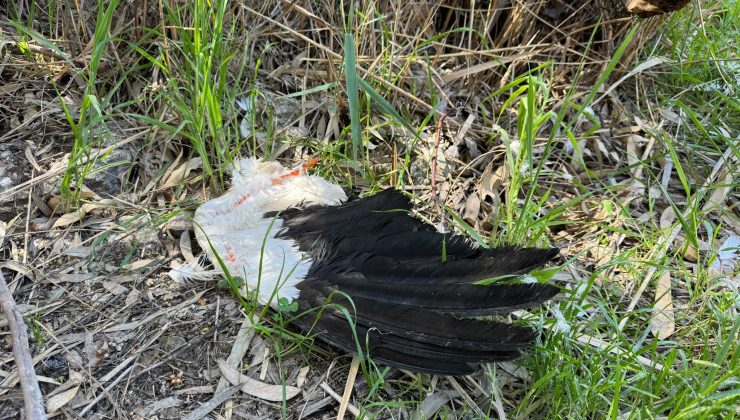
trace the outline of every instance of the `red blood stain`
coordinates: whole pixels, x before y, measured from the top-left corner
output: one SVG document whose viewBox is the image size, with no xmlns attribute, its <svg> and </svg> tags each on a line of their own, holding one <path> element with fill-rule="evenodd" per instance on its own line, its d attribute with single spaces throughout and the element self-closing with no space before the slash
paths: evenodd
<svg viewBox="0 0 740 420">
<path fill-rule="evenodd" d="M 227 258 L 228 261 L 232 263 L 236 262 L 236 256 L 233 252 L 229 246 L 226 246 Z"/>
</svg>

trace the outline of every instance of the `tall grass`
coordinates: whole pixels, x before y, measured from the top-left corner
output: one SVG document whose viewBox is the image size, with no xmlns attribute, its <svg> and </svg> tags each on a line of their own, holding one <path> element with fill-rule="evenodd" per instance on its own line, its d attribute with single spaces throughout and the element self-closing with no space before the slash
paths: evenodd
<svg viewBox="0 0 740 420">
<path fill-rule="evenodd" d="M 187 139 L 196 155 L 202 159 L 204 172 L 212 188 L 219 190 L 225 181 L 224 174 L 241 147 L 248 145 L 239 137 L 236 100 L 247 97 L 247 102 L 255 96 L 254 85 L 250 85 L 248 59 L 249 38 L 243 41 L 237 40 L 237 35 L 241 33 L 235 20 L 225 19 L 228 1 L 224 0 L 213 2 L 199 0 L 193 2 L 164 4 L 166 15 L 156 36 L 161 40 L 157 49 L 153 50 L 140 45 L 135 49 L 147 60 L 164 72 L 166 85 L 160 96 L 171 110 L 178 115 L 179 125 L 173 126 L 143 114 L 140 118 Z M 238 57 L 242 61 L 237 65 L 233 65 L 232 61 Z M 239 70 L 232 74 L 234 68 Z"/>
</svg>

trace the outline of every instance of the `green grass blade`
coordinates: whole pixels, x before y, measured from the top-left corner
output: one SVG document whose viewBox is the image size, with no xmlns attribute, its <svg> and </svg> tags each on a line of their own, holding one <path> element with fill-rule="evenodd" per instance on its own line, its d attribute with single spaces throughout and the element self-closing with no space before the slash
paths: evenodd
<svg viewBox="0 0 740 420">
<path fill-rule="evenodd" d="M 354 39 L 352 35 L 348 33 L 344 37 L 344 64 L 346 87 L 349 105 L 352 143 L 353 147 L 353 159 L 356 163 L 362 147 L 360 115 L 360 106 L 358 86 L 358 77 L 356 69 L 356 56 Z"/>
<path fill-rule="evenodd" d="M 408 132 L 418 138 L 418 132 L 408 122 L 408 121 L 399 114 L 392 105 L 369 84 L 361 78 L 356 78 L 359 85 L 381 108 L 384 112 L 392 116 L 395 121 L 403 126 Z"/>
</svg>

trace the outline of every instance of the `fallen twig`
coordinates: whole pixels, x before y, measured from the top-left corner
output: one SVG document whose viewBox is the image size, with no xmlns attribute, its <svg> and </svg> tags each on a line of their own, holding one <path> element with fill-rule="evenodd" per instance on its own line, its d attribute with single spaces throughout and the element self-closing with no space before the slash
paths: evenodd
<svg viewBox="0 0 740 420">
<path fill-rule="evenodd" d="M 130 373 L 131 373 L 136 366 L 134 363 L 125 370 L 114 380 L 105 388 L 91 401 L 80 411 L 78 415 L 82 417 L 90 410 L 105 396 L 119 383 Z"/>
<path fill-rule="evenodd" d="M 321 382 L 320 386 L 324 391 L 341 404 L 342 398 L 339 394 L 332 389 L 326 382 Z M 358 417 L 359 415 L 359 410 L 355 406 L 350 403 L 347 404 L 347 409 L 353 416 Z"/>
<path fill-rule="evenodd" d="M 206 416 L 217 407 L 225 401 L 229 400 L 239 389 L 239 386 L 230 386 L 232 387 L 226 388 L 222 391 L 217 393 L 206 403 L 183 418 L 183 420 L 197 420 Z"/>
<path fill-rule="evenodd" d="M 476 416 L 478 416 L 485 419 L 486 415 L 470 396 L 457 381 L 454 377 L 450 376 L 446 378 L 455 390 L 459 393 L 462 398 L 468 405 L 470 410 L 474 412 Z"/>
<path fill-rule="evenodd" d="M 350 397 L 353 389 L 356 377 L 358 371 L 359 365 L 360 360 L 358 356 L 354 356 L 352 360 L 345 387 L 340 406 L 338 410 L 337 419 L 340 420 L 344 419 L 344 416 L 348 406 Z"/>
<path fill-rule="evenodd" d="M 43 398 L 37 380 L 28 342 L 28 336 L 25 323 L 1 271 L 0 272 L 0 303 L 7 318 L 12 338 L 14 359 L 20 381 L 26 415 L 30 419 L 46 419 Z"/>
</svg>

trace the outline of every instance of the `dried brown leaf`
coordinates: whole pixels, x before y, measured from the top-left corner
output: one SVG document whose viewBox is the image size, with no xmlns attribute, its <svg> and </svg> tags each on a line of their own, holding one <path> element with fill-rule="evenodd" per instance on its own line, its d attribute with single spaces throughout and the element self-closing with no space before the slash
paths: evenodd
<svg viewBox="0 0 740 420">
<path fill-rule="evenodd" d="M 121 295 L 128 292 L 128 289 L 124 286 L 112 281 L 103 281 L 103 286 L 107 291 L 116 296 Z"/>
<path fill-rule="evenodd" d="M 2 248 L 3 243 L 4 243 L 7 232 L 7 228 L 8 224 L 4 221 L 0 220 L 0 248 Z"/>
<path fill-rule="evenodd" d="M 698 252 L 696 248 L 689 242 L 685 242 L 685 244 L 682 248 L 681 251 L 682 257 L 688 261 L 693 262 L 699 261 L 698 260 Z"/>
<path fill-rule="evenodd" d="M 192 248 L 190 235 L 188 231 L 183 231 L 180 236 L 179 244 L 180 246 L 180 251 L 184 258 L 186 262 L 190 262 L 196 260 L 192 252 Z"/>
<path fill-rule="evenodd" d="M 223 376 L 233 385 L 240 386 L 240 390 L 248 395 L 268 401 L 278 402 L 283 400 L 283 385 L 273 385 L 262 382 L 241 374 L 234 369 L 227 366 L 224 360 L 218 360 L 218 366 Z M 286 400 L 292 399 L 300 392 L 300 388 L 285 385 L 285 396 Z"/>
<path fill-rule="evenodd" d="M 663 229 L 669 228 L 672 225 L 676 218 L 676 214 L 672 206 L 668 206 L 661 214 L 659 224 L 660 228 Z"/>
<path fill-rule="evenodd" d="M 415 417 L 417 419 L 428 419 L 433 418 L 442 407 L 453 398 L 457 398 L 460 394 L 453 390 L 439 390 L 429 394 L 421 403 Z"/>
<path fill-rule="evenodd" d="M 152 263 L 155 259 L 143 259 L 139 260 L 136 260 L 122 267 L 128 270 L 134 271 L 145 267 Z"/>
<path fill-rule="evenodd" d="M 64 227 L 68 226 L 81 220 L 87 214 L 93 211 L 93 210 L 103 208 L 109 204 L 110 204 L 110 200 L 101 200 L 100 202 L 92 203 L 86 203 L 82 205 L 79 209 L 65 214 L 61 216 L 56 220 L 52 226 L 52 229 Z"/>
<path fill-rule="evenodd" d="M 725 207 L 724 204 L 730 192 L 735 185 L 733 174 L 729 171 L 724 175 L 723 179 L 717 181 L 716 184 L 718 187 L 712 189 L 710 194 L 703 207 L 703 211 L 707 212 Z"/>
<path fill-rule="evenodd" d="M 715 259 L 709 268 L 710 275 L 715 276 L 726 276 L 731 277 L 735 272 L 738 261 L 738 250 L 740 247 L 740 236 L 732 234 L 723 240 L 721 244 L 717 248 L 717 254 Z"/>
<path fill-rule="evenodd" d="M 304 384 L 308 374 L 310 370 L 310 366 L 305 366 L 301 368 L 300 369 L 298 375 L 296 379 L 296 385 L 298 388 L 302 388 Z"/>
<path fill-rule="evenodd" d="M 78 283 L 91 281 L 96 275 L 92 273 L 55 273 L 47 277 L 50 282 L 55 284 L 64 283 Z"/>
<path fill-rule="evenodd" d="M 70 401 L 76 396 L 81 386 L 78 385 L 61 393 L 48 398 L 46 405 L 47 411 L 49 413 L 53 413 L 65 406 Z"/>
<path fill-rule="evenodd" d="M 650 320 L 650 328 L 653 335 L 660 340 L 664 340 L 671 336 L 675 331 L 675 319 L 674 310 L 671 292 L 672 288 L 670 271 L 664 271 L 656 283 L 655 296 L 654 312 L 653 316 Z"/>
<path fill-rule="evenodd" d="M 132 289 L 127 296 L 125 300 L 126 307 L 127 306 L 131 305 L 134 303 L 138 302 L 140 298 L 140 293 L 136 289 Z"/>
<path fill-rule="evenodd" d="M 483 72 L 488 72 L 494 68 L 503 66 L 508 63 L 519 60 L 526 60 L 538 54 L 541 50 L 533 50 L 507 57 L 498 57 L 489 61 L 471 66 L 467 66 L 461 70 L 446 74 L 442 76 L 442 81 L 447 83 Z"/>
<path fill-rule="evenodd" d="M 479 198 L 477 192 L 473 192 L 475 193 L 470 194 L 466 200 L 463 214 L 463 218 L 470 226 L 475 226 L 480 212 L 480 207 L 481 203 Z"/>
<path fill-rule="evenodd" d="M 11 260 L 0 262 L 0 268 L 5 268 L 16 272 L 32 280 L 36 279 L 35 278 L 33 271 L 29 266 L 19 261 Z"/>
<path fill-rule="evenodd" d="M 79 245 L 81 246 L 75 246 L 65 249 L 60 253 L 63 255 L 84 258 L 88 257 L 92 253 L 93 247 L 91 246 L 85 246 Z M 60 241 L 59 243 L 64 243 Z"/>
<path fill-rule="evenodd" d="M 96 355 L 97 349 L 94 340 L 94 334 L 89 331 L 85 333 L 84 345 L 83 350 L 88 362 L 88 367 L 94 367 L 96 362 L 95 353 Z"/>
<path fill-rule="evenodd" d="M 637 143 L 638 136 L 634 135 L 629 135 L 626 139 L 626 150 L 627 164 L 631 167 L 630 171 L 633 176 L 636 176 L 640 169 L 638 165 L 639 161 Z"/>
<path fill-rule="evenodd" d="M 681 118 L 678 114 L 671 110 L 666 108 L 661 108 L 660 107 L 659 112 L 663 118 L 670 122 L 674 124 L 678 124 L 681 122 Z"/>
<path fill-rule="evenodd" d="M 479 192 L 481 199 L 485 201 L 489 198 L 495 202 L 498 194 L 499 189 L 503 184 L 504 180 L 509 177 L 508 168 L 506 165 L 502 165 L 493 170 L 493 161 L 487 165 L 481 176 L 479 186 Z"/>
<path fill-rule="evenodd" d="M 164 180 L 160 187 L 163 189 L 167 189 L 179 184 L 181 182 L 187 177 L 192 170 L 202 167 L 202 159 L 199 157 L 195 157 L 183 163 L 170 173 Z"/>
<path fill-rule="evenodd" d="M 170 396 L 166 398 L 156 401 L 145 406 L 134 409 L 133 412 L 141 418 L 157 418 L 156 414 L 163 410 L 176 407 L 180 407 L 184 402 L 178 398 Z"/>
</svg>

